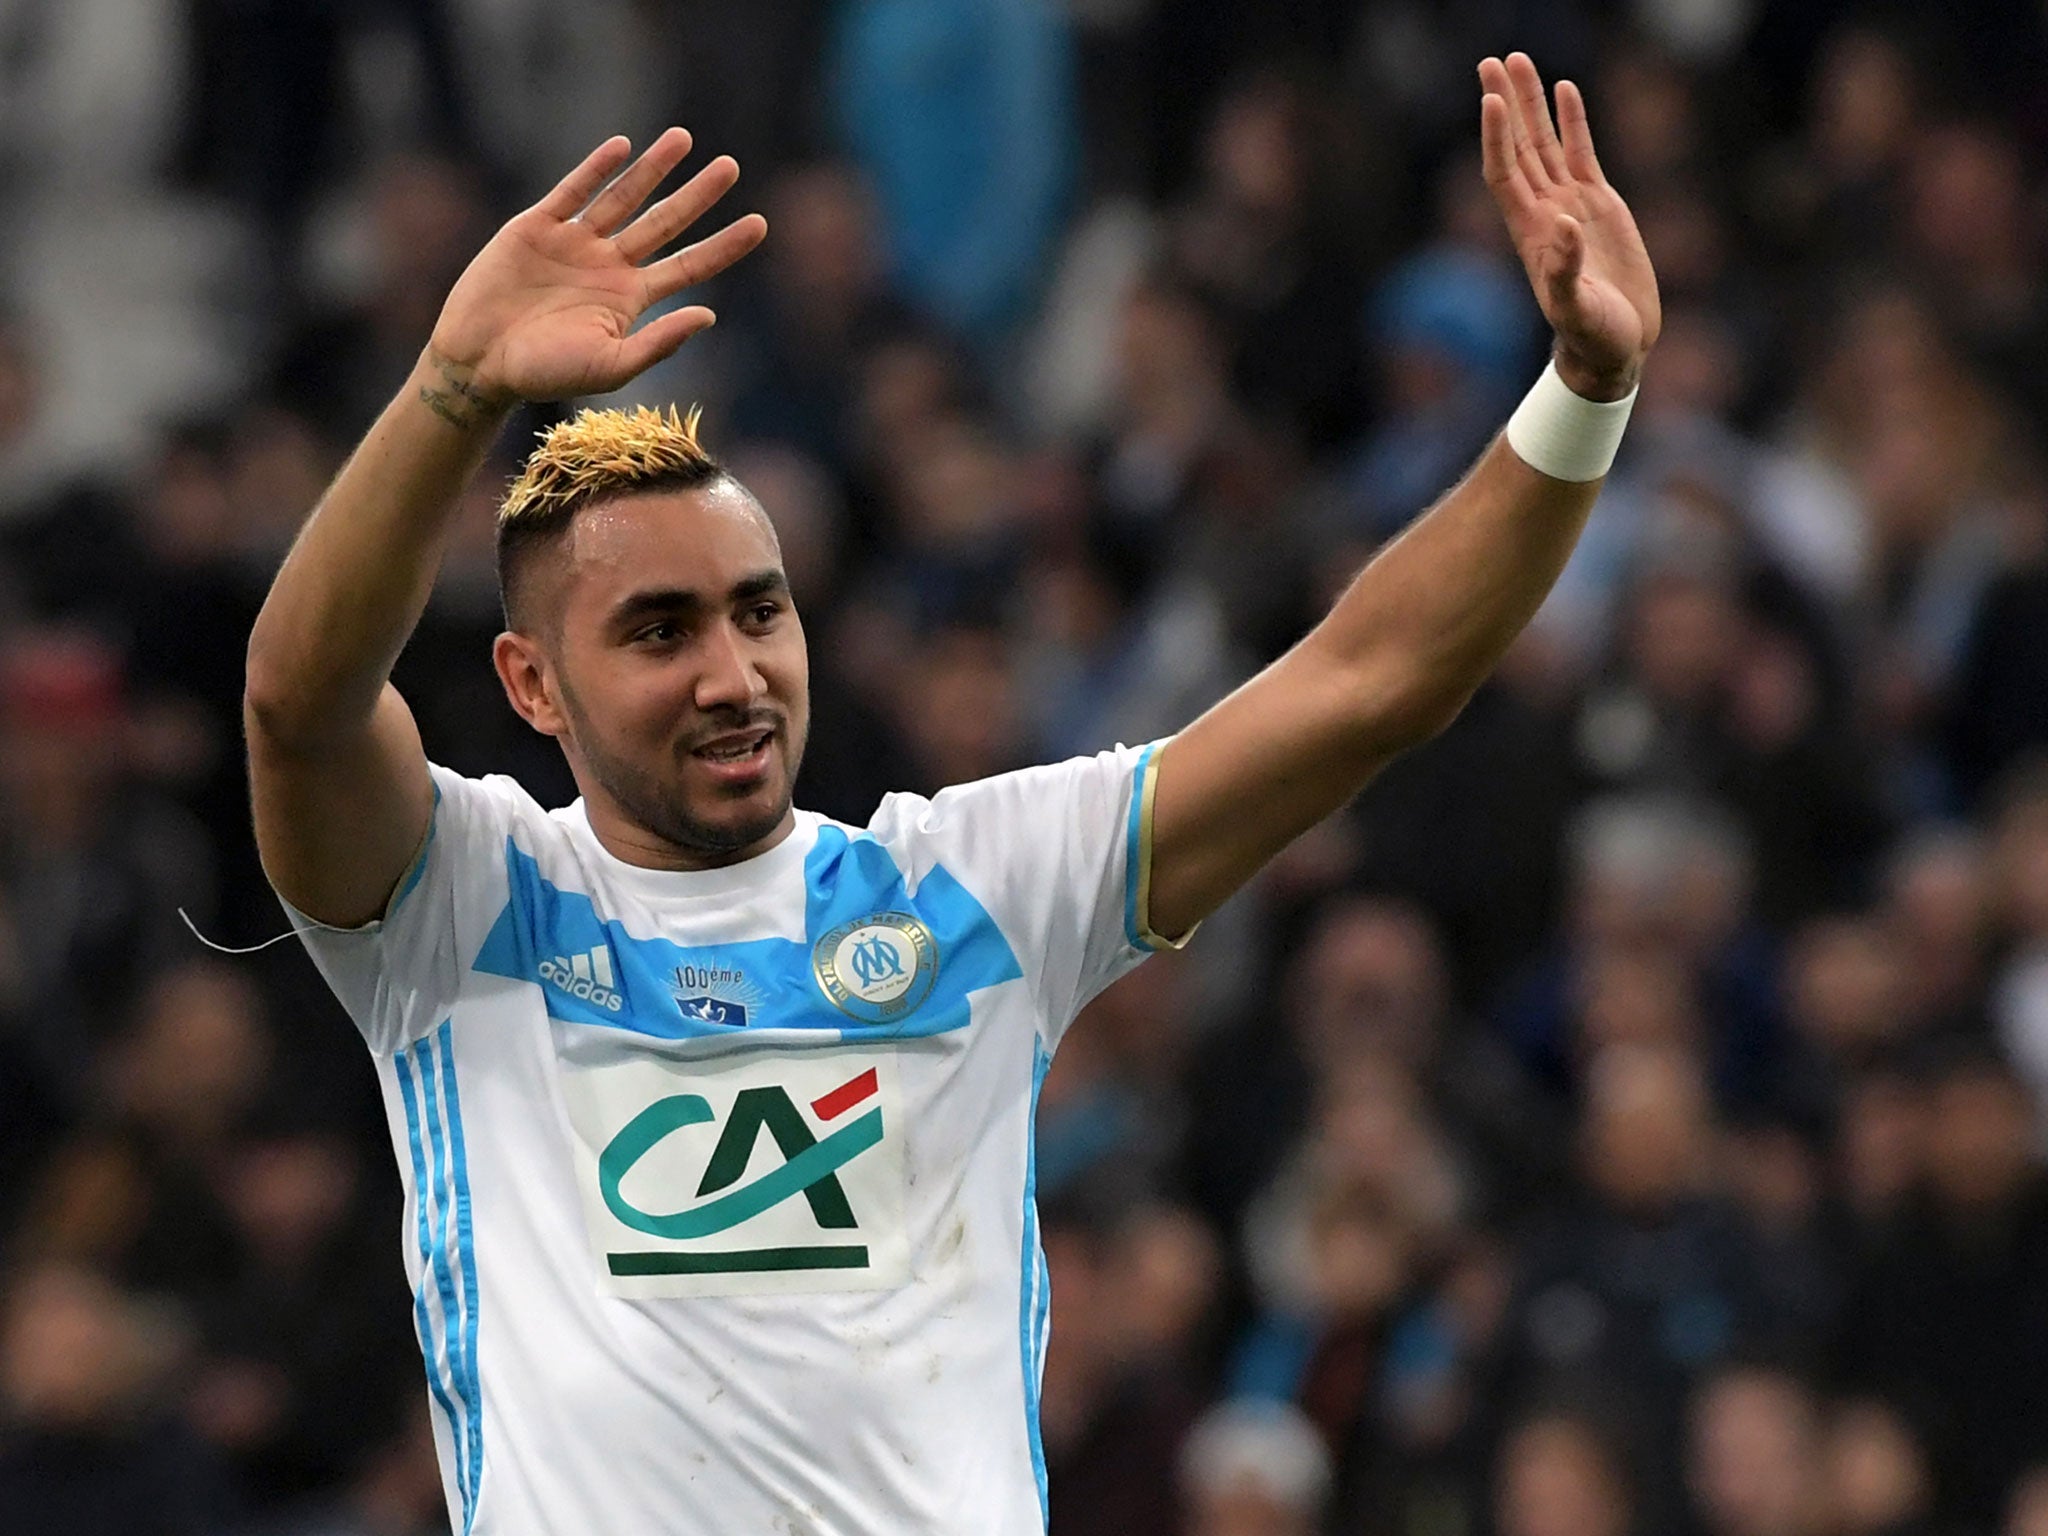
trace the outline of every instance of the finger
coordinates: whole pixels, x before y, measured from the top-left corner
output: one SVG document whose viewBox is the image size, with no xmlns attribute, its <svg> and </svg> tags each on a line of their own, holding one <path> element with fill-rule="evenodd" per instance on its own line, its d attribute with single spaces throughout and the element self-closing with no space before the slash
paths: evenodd
<svg viewBox="0 0 2048 1536">
<path fill-rule="evenodd" d="M 536 206 L 538 211 L 561 220 L 573 218 L 605 184 L 631 152 L 630 141 L 623 136 L 614 136 L 595 148 L 579 166 L 565 177 Z"/>
<path fill-rule="evenodd" d="M 666 130 L 646 151 L 599 195 L 582 216 L 582 221 L 601 235 L 609 235 L 624 223 L 687 154 L 691 146 L 691 136 L 678 126 Z"/>
<path fill-rule="evenodd" d="M 1551 258 L 1546 264 L 1545 281 L 1553 312 L 1559 314 L 1569 313 L 1576 306 L 1578 283 L 1584 268 L 1586 251 L 1583 231 L 1577 220 L 1561 213 L 1557 218 L 1552 240 Z"/>
<path fill-rule="evenodd" d="M 1515 88 L 1514 98 L 1527 133 L 1529 143 L 1551 183 L 1561 183 L 1568 180 L 1562 152 L 1552 119 L 1541 78 L 1533 62 L 1526 53 L 1517 52 L 1509 55 L 1505 62 L 1508 75 Z"/>
<path fill-rule="evenodd" d="M 1576 180 L 1605 185 L 1605 177 L 1596 156 L 1588 122 L 1584 100 L 1577 86 L 1569 80 L 1561 80 L 1556 87 L 1559 122 L 1566 166 Z"/>
<path fill-rule="evenodd" d="M 671 194 L 654 204 L 614 237 L 614 243 L 630 262 L 637 264 L 662 248 L 716 204 L 737 182 L 740 168 L 730 156 L 719 156 Z"/>
<path fill-rule="evenodd" d="M 1481 84 L 1487 93 L 1499 96 L 1505 105 L 1512 152 L 1532 193 L 1539 195 L 1549 187 L 1551 180 L 1533 146 L 1516 87 L 1510 77 L 1503 61 L 1498 58 L 1489 58 L 1480 65 Z"/>
<path fill-rule="evenodd" d="M 715 313 L 704 306 L 688 306 L 650 321 L 619 343 L 618 363 L 627 378 L 635 376 L 674 353 L 689 339 L 715 323 Z"/>
<path fill-rule="evenodd" d="M 1482 166 L 1485 179 L 1511 226 L 1518 226 L 1536 210 L 1537 200 L 1521 170 L 1514 150 L 1509 105 L 1500 95 L 1490 92 L 1482 98 L 1481 109 Z"/>
<path fill-rule="evenodd" d="M 767 232 L 767 221 L 758 214 L 748 214 L 714 234 L 642 269 L 646 286 L 647 302 L 652 303 L 723 272 L 759 245 Z"/>
</svg>

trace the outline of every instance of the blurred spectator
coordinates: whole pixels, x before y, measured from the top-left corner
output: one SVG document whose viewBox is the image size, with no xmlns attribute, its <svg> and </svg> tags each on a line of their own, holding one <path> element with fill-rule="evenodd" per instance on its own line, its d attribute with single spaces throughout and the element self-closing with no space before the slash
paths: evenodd
<svg viewBox="0 0 2048 1536">
<path fill-rule="evenodd" d="M 237 1471 L 259 1508 L 290 1507 L 344 1482 L 356 1472 L 368 1449 L 397 1430 L 399 1404 L 409 1399 L 416 1375 L 408 1356 L 413 1339 L 401 1307 L 382 1304 L 403 1294 L 403 1278 L 394 1255 L 376 1240 L 398 1216 L 363 1199 L 360 1151 L 333 1132 L 304 1127 L 296 1116 L 242 1134 L 226 1158 L 223 1193 L 243 1261 L 232 1281 L 201 1297 L 202 1351 L 186 1406 L 187 1420 Z"/>
<path fill-rule="evenodd" d="M 1859 914 L 1817 917 L 1800 929 L 1787 959 L 1785 983 L 1790 1021 L 1802 1044 L 1819 1055 L 1825 1082 L 1881 1062 L 1896 1051 L 1916 1023 L 1907 1010 L 1908 970 L 1903 952 L 1881 923 Z"/>
<path fill-rule="evenodd" d="M 1189 1043 L 1186 965 L 1169 956 L 1165 965 L 1145 967 L 1108 988 L 1083 1010 L 1089 1026 L 1077 1036 L 1071 1029 L 1042 1084 L 1038 1118 L 1037 1186 L 1049 1201 L 1086 1193 L 1092 1205 L 1109 1206 L 1145 1199 L 1170 1186 L 1170 1169 L 1187 1128 L 1172 1110 L 1169 1092 Z"/>
<path fill-rule="evenodd" d="M 1688 1465 L 1688 1482 L 1700 1528 L 1710 1536 L 1821 1536 L 1832 1527 L 1820 1410 L 1811 1389 L 1797 1377 L 1777 1368 L 1739 1365 L 1715 1374 L 1702 1388 L 1692 1408 Z"/>
<path fill-rule="evenodd" d="M 363 84 L 362 51 L 372 41 L 387 45 L 380 84 L 387 91 L 415 82 L 419 99 L 410 105 L 419 130 L 453 148 L 459 144 L 464 130 L 454 51 L 452 7 L 443 0 L 389 0 L 366 6 L 279 0 L 195 0 L 190 10 L 193 78 L 185 152 L 190 175 L 246 202 L 279 225 L 282 236 L 344 159 L 345 126 L 362 127 L 362 106 L 352 88 Z M 294 152 L 278 155 L 271 146 L 289 143 Z"/>
<path fill-rule="evenodd" d="M 2001 1529 L 2002 1536 L 2039 1536 L 2048 1531 L 2048 1472 L 2036 1467 L 2024 1474 L 2014 1486 Z"/>
<path fill-rule="evenodd" d="M 359 183 L 361 266 L 338 303 L 294 318 L 272 368 L 272 388 L 281 402 L 310 419 L 336 444 L 350 443 L 367 428 L 388 398 L 394 378 L 403 379 L 426 343 L 446 293 L 488 232 L 473 171 L 460 162 L 411 153 L 373 164 Z M 290 508 L 294 521 L 305 510 Z"/>
<path fill-rule="evenodd" d="M 790 169 L 770 187 L 764 204 L 777 238 L 762 252 L 763 270 L 742 269 L 741 277 L 757 279 L 737 308 L 748 350 L 734 366 L 732 419 L 738 432 L 800 447 L 843 477 L 856 457 L 854 395 L 863 354 L 891 333 L 909 330 L 914 322 L 888 289 L 872 197 L 858 175 L 845 165 L 822 163 Z"/>
<path fill-rule="evenodd" d="M 1942 125 L 1916 135 L 1907 161 L 1905 227 L 1912 255 L 1940 280 L 1931 290 L 1971 358 L 2028 414 L 2034 431 L 2048 424 L 2048 396 L 2034 363 L 2048 343 L 2048 287 L 2044 287 L 2035 211 L 2028 205 L 2030 174 L 2017 145 L 1993 123 L 1977 122 Z"/>
<path fill-rule="evenodd" d="M 1925 1452 L 1907 1425 L 1887 1404 L 1872 1400 L 1848 1400 L 1837 1405 L 1826 1430 L 1827 1478 L 1834 1530 L 1845 1536 L 1926 1536 L 1931 1531 L 1932 1483 Z"/>
<path fill-rule="evenodd" d="M 1642 548 L 1618 609 L 1616 647 L 1606 674 L 1591 681 L 1580 706 L 1576 734 L 1582 771 L 1600 787 L 1700 795 L 1723 801 L 1756 836 L 1753 870 L 1759 914 L 1772 921 L 1849 896 L 1883 829 L 1880 813 L 1850 732 L 1827 707 L 1820 658 L 1791 615 L 1777 614 L 1742 569 L 1742 555 L 1724 532 L 1681 515 Z"/>
<path fill-rule="evenodd" d="M 1832 269 L 1863 264 L 1887 245 L 1899 210 L 1898 176 L 1917 124 L 1923 87 L 1915 57 L 1904 36 L 1883 26 L 1861 23 L 1842 27 L 1826 40 L 1808 82 L 1805 142 L 1786 148 L 1773 187 L 1777 215 L 1786 222 L 1785 232 L 1816 267 Z"/>
<path fill-rule="evenodd" d="M 1091 518 L 1082 550 L 1040 559 L 1032 572 L 1033 648 L 1026 661 L 1035 708 L 1034 751 L 1047 760 L 1101 750 L 1117 741 L 1161 739 L 1190 721 L 1246 671 L 1232 651 L 1222 609 L 1208 583 L 1164 570 L 1134 531 Z"/>
<path fill-rule="evenodd" d="M 122 666 L 118 654 L 86 633 L 47 630 L 18 632 L 0 650 L 0 927 L 8 931 L 0 946 L 13 958 L 10 990 L 0 998 L 0 1014 L 52 1085 L 67 1095 L 81 1091 L 92 1069 L 91 1049 L 107 1041 L 125 1004 L 182 940 L 175 909 L 183 904 L 205 919 L 214 905 L 209 853 L 200 829 L 131 779 Z"/>
<path fill-rule="evenodd" d="M 1483 1243 L 1459 1243 L 1458 1224 L 1470 1202 L 1457 1162 L 1403 1067 L 1392 1057 L 1363 1055 L 1334 1064 L 1322 1081 L 1306 1136 L 1245 1217 L 1246 1259 L 1259 1309 L 1233 1351 L 1229 1379 L 1233 1393 L 1296 1401 L 1318 1427 L 1336 1459 L 1338 1504 L 1349 1516 L 1376 1524 L 1441 1500 L 1440 1475 L 1466 1450 L 1480 1369 L 1497 1329 L 1505 1281 Z"/>
<path fill-rule="evenodd" d="M 1987 790 L 2025 757 L 2048 747 L 2048 606 L 2048 552 L 2041 534 L 2048 528 L 2048 495 L 2035 472 L 2013 490 L 2012 559 L 1984 592 L 1973 616 L 1948 701 L 1942 736 L 1962 805 L 1982 810 Z"/>
<path fill-rule="evenodd" d="M 1758 1252 L 1736 1212 L 1713 1192 L 1711 1155 L 1715 1128 L 1701 1072 L 1679 1044 L 1610 1045 L 1595 1058 L 1588 1075 L 1581 1152 L 1583 1195 L 1572 1207 L 1538 1226 L 1524 1243 L 1506 1340 L 1514 1377 L 1524 1391 L 1579 1389 L 1598 1382 L 1602 1396 L 1654 1437 L 1677 1437 L 1688 1393 L 1701 1376 L 1745 1349 L 1764 1348 L 1796 1338 L 1796 1323 L 1764 1284 Z M 1655 1498 L 1645 1505 L 1651 1519 L 1665 1516 Z"/>
<path fill-rule="evenodd" d="M 133 1024 L 108 1055 L 92 1098 L 100 1112 L 55 1153 L 31 1210 L 24 1237 L 40 1251 L 104 1269 L 130 1284 L 175 1295 L 196 1307 L 232 1283 L 244 1258 L 222 1188 L 234 1172 L 234 1130 L 268 1088 L 275 1047 L 259 995 L 247 975 L 211 961 L 197 961 L 164 971 L 152 983 Z"/>
<path fill-rule="evenodd" d="M 1539 962 L 1508 997 L 1501 1023 L 1537 1081 L 1559 1093 L 1569 1093 L 1584 1061 L 1608 1042 L 1666 1044 L 1702 1052 L 1713 1070 L 1716 1094 L 1729 1105 L 1763 1102 L 1782 1046 L 1777 957 L 1769 934 L 1749 918 L 1752 853 L 1742 827 L 1718 807 L 1661 795 L 1594 800 L 1581 812 L 1572 830 L 1573 871 L 1564 944 Z"/>
<path fill-rule="evenodd" d="M 223 1494 L 208 1465 L 162 1411 L 161 1394 L 182 1343 L 163 1317 L 90 1271 L 46 1263 L 17 1273 L 0 1298 L 0 1507 L 13 1528 L 56 1536 L 209 1536 L 226 1510 Z"/>
<path fill-rule="evenodd" d="M 1961 1047 L 1938 1064 L 1928 1088 L 1925 1197 L 1898 1226 L 1894 1240 L 1873 1252 L 1857 1276 L 1841 1357 L 1854 1379 L 1897 1403 L 1927 1445 L 1936 1470 L 1937 1512 L 1967 1526 L 1992 1522 L 2014 1477 L 2048 1452 L 2048 1431 L 2026 1407 L 2048 1364 L 2048 1332 L 2039 1300 L 2048 1284 L 2048 1189 L 2033 1157 L 2038 1133 L 2032 1101 L 2009 1065 L 1982 1048 Z"/>
<path fill-rule="evenodd" d="M 1901 1004 L 1916 1028 L 1976 1028 L 1986 1014 L 1993 890 L 1988 848 L 1975 832 L 1963 826 L 1931 824 L 1901 839 L 1892 850 L 1885 869 L 1883 916 L 1886 936 L 1902 957 L 1905 991 Z"/>
<path fill-rule="evenodd" d="M 1504 1438 L 1495 1474 L 1494 1528 L 1500 1536 L 1628 1536 L 1636 1529 L 1631 1482 L 1623 1456 L 1612 1437 L 1588 1418 L 1569 1412 L 1541 1412 L 1516 1424 Z"/>
<path fill-rule="evenodd" d="M 1052 1299 L 1052 1335 L 1040 1397 L 1041 1431 L 1051 1498 L 1051 1530 L 1055 1536 L 1170 1536 L 1179 1529 L 1172 1491 L 1183 1443 L 1201 1404 L 1185 1374 L 1186 1334 L 1209 1304 L 1206 1284 L 1178 1285 L 1171 1303 L 1155 1313 L 1174 1262 L 1162 1265 L 1140 1251 L 1164 1240 L 1177 1258 L 1194 1257 L 1194 1276 L 1214 1266 L 1203 1239 L 1195 1237 L 1192 1254 L 1185 1240 L 1197 1231 L 1141 1208 L 1119 1218 L 1081 1213 L 1047 1210 L 1043 1234 Z"/>
<path fill-rule="evenodd" d="M 1065 20 L 1050 0 L 854 0 L 840 9 L 831 70 L 839 129 L 873 185 L 884 217 L 890 259 L 906 294 L 934 318 L 988 344 L 1022 318 L 1061 222 L 1073 175 L 1071 42 Z"/>
<path fill-rule="evenodd" d="M 1993 830 L 1992 864 L 1997 915 L 2008 940 L 2008 951 L 1996 979 L 1990 1003 L 2002 1046 L 2032 1087 L 2037 1099 L 2048 1104 L 2048 760 L 2030 759 L 2016 767 L 2001 786 Z"/>
<path fill-rule="evenodd" d="M 1334 447 L 1353 431 L 1358 405 L 1360 358 L 1350 338 L 1330 318 L 1355 311 L 1358 285 L 1346 245 L 1344 185 L 1334 173 L 1352 140 L 1339 105 L 1301 75 L 1270 68 L 1249 72 L 1223 93 L 1202 137 L 1200 183 L 1171 221 L 1167 241 L 1175 268 L 1218 312 L 1232 341 L 1231 373 L 1236 390 L 1253 412 L 1288 422 L 1319 448 Z"/>
<path fill-rule="evenodd" d="M 1337 897 L 1322 905 L 1298 950 L 1273 1010 L 1285 1022 L 1276 1035 L 1272 1019 L 1260 1018 L 1256 1045 L 1234 1032 L 1216 1042 L 1209 1072 L 1237 1110 L 1204 1117 L 1215 1127 L 1192 1152 L 1204 1188 L 1235 1191 L 1274 1168 L 1316 1099 L 1354 1065 L 1377 1063 L 1406 1078 L 1427 1097 L 1430 1115 L 1455 1150 L 1470 1199 L 1487 1208 L 1513 1211 L 1550 1184 L 1564 1164 L 1563 1129 L 1534 1095 L 1515 1061 L 1489 1033 L 1456 1014 L 1446 953 L 1426 916 L 1411 905 L 1389 898 Z"/>
<path fill-rule="evenodd" d="M 1842 1088 L 1837 1145 L 1837 1180 L 1846 1215 L 1859 1243 L 1890 1244 L 1923 1180 L 1930 1109 L 1915 1080 L 1895 1062 L 1850 1075 Z"/>
<path fill-rule="evenodd" d="M 1322 1511 L 1330 1489 L 1330 1460 L 1312 1424 L 1297 1410 L 1279 1402 L 1229 1400 L 1211 1409 L 1191 1430 L 1181 1458 L 1180 1483 L 1191 1512 L 1184 1529 L 1188 1536 L 1314 1536 L 1323 1529 Z"/>
<path fill-rule="evenodd" d="M 1495 223 L 1476 217 L 1469 174 L 1444 177 L 1436 239 L 1392 269 L 1370 298 L 1366 339 L 1378 373 L 1377 420 L 1347 472 L 1347 495 L 1355 528 L 1375 543 L 1390 537 L 1443 492 L 1495 431 L 1532 359 L 1539 320 L 1513 253 L 1502 248 Z"/>
</svg>

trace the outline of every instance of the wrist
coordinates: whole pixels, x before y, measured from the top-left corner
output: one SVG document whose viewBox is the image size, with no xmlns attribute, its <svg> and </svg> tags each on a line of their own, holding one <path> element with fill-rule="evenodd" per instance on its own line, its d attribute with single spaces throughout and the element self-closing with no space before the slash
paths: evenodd
<svg viewBox="0 0 2048 1536">
<path fill-rule="evenodd" d="M 1603 480 L 1611 468 L 1634 403 L 1634 389 L 1612 400 L 1592 399 L 1572 388 L 1565 380 L 1562 369 L 1553 360 L 1512 415 L 1504 431 L 1509 448 L 1529 467 L 1554 480 L 1580 484 Z"/>
<path fill-rule="evenodd" d="M 1629 396 L 1637 387 L 1642 369 L 1642 359 L 1638 356 L 1618 365 L 1591 362 L 1579 356 L 1560 339 L 1553 348 L 1552 363 L 1559 378 L 1573 393 L 1596 404 L 1617 402 Z"/>
<path fill-rule="evenodd" d="M 430 342 L 416 365 L 410 385 L 411 392 L 420 403 L 450 425 L 462 430 L 495 431 L 519 400 L 515 393 L 493 386 L 477 366 L 457 361 Z"/>
</svg>

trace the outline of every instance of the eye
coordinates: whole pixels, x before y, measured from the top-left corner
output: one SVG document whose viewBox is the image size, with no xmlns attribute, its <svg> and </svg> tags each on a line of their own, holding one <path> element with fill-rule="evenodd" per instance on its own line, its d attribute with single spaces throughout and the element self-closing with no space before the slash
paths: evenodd
<svg viewBox="0 0 2048 1536">
<path fill-rule="evenodd" d="M 672 643 L 680 637 L 680 630 L 672 620 L 662 620 L 643 627 L 631 637 L 634 642 L 660 645 Z"/>
<path fill-rule="evenodd" d="M 764 628 L 772 624 L 782 611 L 780 604 L 772 601 L 764 601 L 753 605 L 748 611 L 748 618 L 755 626 Z"/>
</svg>

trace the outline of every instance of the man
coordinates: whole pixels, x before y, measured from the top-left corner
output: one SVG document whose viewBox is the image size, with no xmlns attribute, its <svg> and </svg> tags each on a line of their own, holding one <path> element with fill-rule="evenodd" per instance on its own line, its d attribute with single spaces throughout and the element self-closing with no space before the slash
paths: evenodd
<svg viewBox="0 0 2048 1536">
<path fill-rule="evenodd" d="M 766 231 L 751 215 L 672 255 L 651 259 L 733 184 L 726 158 L 634 216 L 690 143 L 673 128 L 633 164 L 615 139 L 496 235 L 456 285 L 414 375 L 337 478 L 287 558 L 251 638 L 246 705 L 256 826 L 268 873 L 378 1059 L 407 1193 L 407 1254 L 451 1507 L 463 1532 L 1031 1532 L 1046 1518 L 1035 1408 L 1048 1305 L 1033 1202 L 1031 1110 L 1053 1048 L 1084 1002 L 1155 947 L 1184 935 L 1277 851 L 1456 714 L 1552 584 L 1593 501 L 1659 318 L 1654 279 L 1630 214 L 1598 172 L 1578 92 L 1559 85 L 1560 138 L 1529 60 L 1481 66 L 1486 170 L 1558 338 L 1554 367 L 1462 486 L 1378 558 L 1302 645 L 1170 741 L 885 803 L 864 831 L 791 808 L 808 713 L 805 646 L 766 518 L 673 416 L 586 414 L 542 445 L 500 515 L 500 557 L 510 626 L 493 657 L 513 707 L 561 743 L 583 798 L 548 814 L 505 779 L 470 781 L 430 765 L 388 673 L 425 601 L 458 496 L 511 403 L 614 390 L 713 320 L 693 306 L 630 328 L 650 305 L 738 260 Z"/>
</svg>

